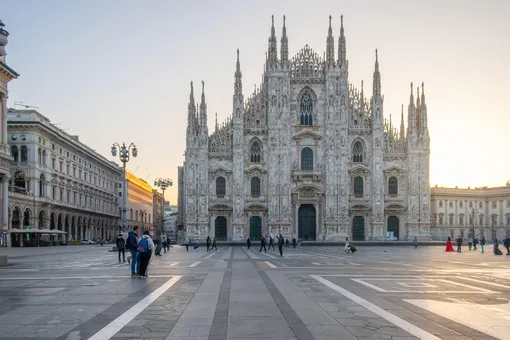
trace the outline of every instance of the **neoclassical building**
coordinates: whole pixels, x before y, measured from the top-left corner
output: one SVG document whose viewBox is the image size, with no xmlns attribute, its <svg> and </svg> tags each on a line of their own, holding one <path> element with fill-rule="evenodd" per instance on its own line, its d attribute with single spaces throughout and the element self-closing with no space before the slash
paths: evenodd
<svg viewBox="0 0 510 340">
<path fill-rule="evenodd" d="M 8 228 L 27 229 L 56 229 L 68 233 L 66 238 L 63 233 L 57 237 L 62 241 L 69 239 L 89 239 L 93 238 L 110 239 L 117 237 L 119 223 L 119 199 L 117 191 L 118 183 L 123 173 L 116 163 L 108 160 L 80 141 L 78 137 L 68 134 L 51 123 L 50 120 L 35 110 L 21 110 L 9 109 L 7 122 L 10 153 L 13 158 L 9 188 L 9 209 Z M 26 234 L 12 234 L 11 246 L 18 246 L 26 239 Z"/>
<path fill-rule="evenodd" d="M 443 240 L 448 237 L 455 238 L 460 235 L 465 240 L 470 234 L 479 237 L 485 236 L 487 240 L 497 238 L 501 240 L 508 234 L 510 234 L 510 180 L 505 186 L 495 187 L 461 188 L 448 188 L 435 186 L 431 190 L 431 212 L 432 234 L 433 238 Z"/>
<path fill-rule="evenodd" d="M 213 132 L 209 134 L 206 98 L 203 81 L 200 101 L 196 104 L 192 82 L 188 109 L 185 160 L 179 174 L 180 216 L 189 237 L 203 239 L 208 235 L 223 239 L 239 240 L 249 237 L 256 239 L 264 235 L 280 233 L 287 237 L 295 237 L 305 240 L 341 240 L 348 236 L 355 240 L 381 240 L 390 235 L 394 239 L 430 239 L 429 133 L 427 123 L 427 109 L 423 84 L 414 91 L 412 83 L 408 103 L 406 128 L 403 109 L 399 129 L 383 117 L 384 101 L 378 57 L 376 51 L 371 94 L 366 93 L 362 83 L 359 89 L 349 82 L 346 38 L 342 21 L 337 46 L 334 39 L 330 16 L 324 59 L 307 45 L 293 56 L 289 57 L 289 40 L 284 16 L 279 55 L 273 19 L 261 84 L 245 99 L 243 89 L 240 59 L 238 50 L 234 82 L 232 114 L 224 123 L 216 124 Z"/>
</svg>

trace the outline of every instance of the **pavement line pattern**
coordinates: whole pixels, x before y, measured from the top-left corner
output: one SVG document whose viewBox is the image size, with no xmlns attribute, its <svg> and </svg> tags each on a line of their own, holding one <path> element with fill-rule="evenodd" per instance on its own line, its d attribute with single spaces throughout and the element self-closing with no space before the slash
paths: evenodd
<svg viewBox="0 0 510 340">
<path fill-rule="evenodd" d="M 260 257 L 255 254 L 254 253 L 253 251 L 245 249 L 243 246 L 242 249 L 245 253 L 246 254 L 252 259 L 260 259 Z"/>
<path fill-rule="evenodd" d="M 268 265 L 269 267 L 273 268 L 277 268 L 277 266 L 268 261 L 264 261 L 264 263 Z"/>
<path fill-rule="evenodd" d="M 311 277 L 320 282 L 351 300 L 366 308 L 372 312 L 376 314 L 420 339 L 425 340 L 441 340 L 441 339 L 430 333 L 412 324 L 366 300 L 335 284 L 317 275 L 310 275 Z"/>
<path fill-rule="evenodd" d="M 169 265 L 171 266 L 175 266 L 179 264 L 179 262 L 175 262 L 171 264 Z"/>
<path fill-rule="evenodd" d="M 188 266 L 191 267 L 196 267 L 199 263 L 200 265 L 201 261 L 197 261 Z"/>
<path fill-rule="evenodd" d="M 461 279 L 470 281 L 475 282 L 486 285 L 490 285 L 501 288 L 508 289 L 510 288 L 508 285 L 504 285 L 488 281 L 484 281 L 472 278 L 466 277 L 458 277 L 461 278 Z"/>
<path fill-rule="evenodd" d="M 316 262 L 309 262 L 312 264 L 317 266 L 321 266 L 321 264 Z"/>
<path fill-rule="evenodd" d="M 263 254 L 271 258 L 275 259 L 277 258 L 273 256 L 266 253 Z"/>
<path fill-rule="evenodd" d="M 213 253 L 205 257 L 204 258 L 204 259 L 208 259 L 212 257 L 212 256 L 216 254 L 214 253 Z"/>
<path fill-rule="evenodd" d="M 154 291 L 127 311 L 98 332 L 87 340 L 106 340 L 110 339 L 125 326 L 144 310 L 158 298 L 175 284 L 183 276 L 174 276 L 160 287 Z"/>
</svg>

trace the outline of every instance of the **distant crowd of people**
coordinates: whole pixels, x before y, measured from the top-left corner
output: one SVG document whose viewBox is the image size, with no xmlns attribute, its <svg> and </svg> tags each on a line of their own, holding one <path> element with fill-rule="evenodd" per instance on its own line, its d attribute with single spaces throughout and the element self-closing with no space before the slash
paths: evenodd
<svg viewBox="0 0 510 340">
<path fill-rule="evenodd" d="M 445 252 L 455 252 L 462 253 L 462 246 L 465 241 L 467 242 L 468 247 L 469 251 L 475 251 L 479 248 L 476 246 L 480 245 L 481 253 L 485 253 L 485 248 L 486 242 L 487 242 L 484 235 L 479 239 L 476 237 L 473 238 L 470 234 L 467 239 L 465 240 L 459 235 L 455 240 L 457 247 L 456 251 L 453 247 L 451 237 L 448 237 Z M 500 245 L 500 240 L 496 239 L 495 238 L 493 246 L 493 255 L 503 255 L 503 253 L 499 247 Z M 503 241 L 503 245 L 506 250 L 506 255 L 510 255 L 510 234 L 507 234 Z"/>
</svg>

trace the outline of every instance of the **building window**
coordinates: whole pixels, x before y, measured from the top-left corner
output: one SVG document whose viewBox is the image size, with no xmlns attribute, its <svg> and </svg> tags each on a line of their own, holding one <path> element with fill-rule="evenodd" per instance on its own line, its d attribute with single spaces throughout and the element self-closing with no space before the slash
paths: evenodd
<svg viewBox="0 0 510 340">
<path fill-rule="evenodd" d="M 77 193 L 75 192 L 73 192 L 73 203 L 76 204 L 77 202 Z"/>
<path fill-rule="evenodd" d="M 14 159 L 14 162 L 18 162 L 18 147 L 16 146 L 12 146 L 11 149 L 11 155 Z"/>
<path fill-rule="evenodd" d="M 63 162 L 60 162 L 59 165 L 60 172 L 63 172 Z"/>
<path fill-rule="evenodd" d="M 66 164 L 66 173 L 69 174 L 70 174 L 70 165 L 68 164 Z"/>
<path fill-rule="evenodd" d="M 510 225 L 510 216 L 507 216 L 507 223 L 505 224 Z"/>
<path fill-rule="evenodd" d="M 73 177 L 76 177 L 76 169 L 77 168 L 73 167 Z"/>
<path fill-rule="evenodd" d="M 396 177 L 390 177 L 388 185 L 389 187 L 389 194 L 392 195 L 397 195 L 398 193 L 398 181 Z"/>
<path fill-rule="evenodd" d="M 311 148 L 306 147 L 301 150 L 301 170 L 313 170 L 313 152 Z"/>
<path fill-rule="evenodd" d="M 251 180 L 251 196 L 254 197 L 259 197 L 260 195 L 260 178 L 256 177 L 253 177 Z"/>
<path fill-rule="evenodd" d="M 472 208 L 473 207 L 473 203 L 471 200 L 469 203 L 469 208 Z"/>
<path fill-rule="evenodd" d="M 28 152 L 27 147 L 23 145 L 20 149 L 20 161 L 23 162 L 27 162 L 28 158 Z"/>
<path fill-rule="evenodd" d="M 443 216 L 440 216 L 439 219 L 439 225 L 443 225 Z"/>
<path fill-rule="evenodd" d="M 479 204 L 479 208 L 482 209 L 483 208 L 483 204 L 480 200 Z"/>
<path fill-rule="evenodd" d="M 459 217 L 459 225 L 464 225 L 464 216 L 462 215 L 460 216 Z"/>
<path fill-rule="evenodd" d="M 250 151 L 250 162 L 255 163 L 256 163 L 260 162 L 261 158 L 261 147 L 259 142 L 258 141 L 254 141 L 251 146 Z"/>
<path fill-rule="evenodd" d="M 59 151 L 60 154 L 62 154 L 62 148 L 60 148 Z"/>
<path fill-rule="evenodd" d="M 56 159 L 54 158 L 52 158 L 52 168 L 55 169 L 56 163 Z"/>
<path fill-rule="evenodd" d="M 221 177 L 218 177 L 216 180 L 216 196 L 223 197 L 226 193 L 226 191 L 225 178 Z"/>
<path fill-rule="evenodd" d="M 443 206 L 443 202 L 441 199 L 439 202 L 439 207 L 442 207 Z"/>
<path fill-rule="evenodd" d="M 52 188 L 52 199 L 55 200 L 56 200 L 56 188 L 54 185 Z"/>
<path fill-rule="evenodd" d="M 67 199 L 67 202 L 70 203 L 71 201 L 71 191 L 69 190 L 67 190 L 67 197 L 66 195 Z"/>
<path fill-rule="evenodd" d="M 474 224 L 474 220 L 473 216 L 469 216 L 469 225 L 473 225 Z"/>
<path fill-rule="evenodd" d="M 492 201 L 492 208 L 495 208 L 493 209 L 497 208 L 497 202 L 496 201 Z"/>
<path fill-rule="evenodd" d="M 363 162 L 363 147 L 361 143 L 362 142 L 356 141 L 353 147 L 352 154 L 352 158 L 353 162 L 360 163 L 358 162 Z"/>
<path fill-rule="evenodd" d="M 363 197 L 363 179 L 359 176 L 354 179 L 354 193 L 355 197 Z"/>
<path fill-rule="evenodd" d="M 483 226 L 483 219 L 484 219 L 482 214 L 481 216 L 480 214 L 479 219 L 479 226 Z"/>
<path fill-rule="evenodd" d="M 451 201 L 449 201 L 449 207 L 452 208 L 453 208 L 453 202 Z"/>
<path fill-rule="evenodd" d="M 133 209 L 130 209 L 130 219 L 133 220 Z"/>
<path fill-rule="evenodd" d="M 55 150 L 55 146 L 56 145 L 52 144 L 52 150 Z"/>
<path fill-rule="evenodd" d="M 313 102 L 311 94 L 307 91 L 301 96 L 300 103 L 300 125 L 305 126 L 309 126 L 313 125 Z"/>
<path fill-rule="evenodd" d="M 463 201 L 459 201 L 460 208 L 463 208 Z"/>
<path fill-rule="evenodd" d="M 449 215 L 449 225 L 453 225 L 453 215 Z"/>
<path fill-rule="evenodd" d="M 39 193 L 40 197 L 44 197 L 45 195 L 44 189 L 45 183 L 45 178 L 44 174 L 41 174 L 39 184 Z"/>
<path fill-rule="evenodd" d="M 38 152 L 38 164 L 41 165 L 42 165 L 42 151 L 39 147 Z"/>
</svg>

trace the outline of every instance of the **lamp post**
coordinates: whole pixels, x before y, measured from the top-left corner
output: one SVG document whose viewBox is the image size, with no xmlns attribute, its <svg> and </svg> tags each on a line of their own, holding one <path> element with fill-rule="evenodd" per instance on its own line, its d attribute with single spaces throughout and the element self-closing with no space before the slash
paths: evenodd
<svg viewBox="0 0 510 340">
<path fill-rule="evenodd" d="M 161 229 L 164 234 L 164 210 L 165 196 L 164 196 L 166 188 L 173 186 L 173 181 L 169 178 L 158 178 L 154 180 L 154 185 L 162 190 L 163 200 L 162 212 L 161 223 Z"/>
<path fill-rule="evenodd" d="M 469 214 L 471 218 L 470 220 L 471 228 L 470 233 L 472 238 L 474 238 L 474 234 L 475 218 L 474 220 L 475 215 L 474 208 L 473 208 L 471 213 Z"/>
<path fill-rule="evenodd" d="M 137 157 L 137 153 L 138 151 L 135 144 L 131 143 L 127 148 L 124 141 L 121 146 L 119 143 L 113 143 L 111 149 L 111 153 L 113 157 L 117 156 L 117 151 L 119 151 L 119 159 L 123 164 L 123 175 L 122 198 L 122 223 L 121 227 L 123 232 L 125 232 L 127 228 L 127 187 L 126 164 L 129 162 L 131 153 L 133 157 Z"/>
</svg>

